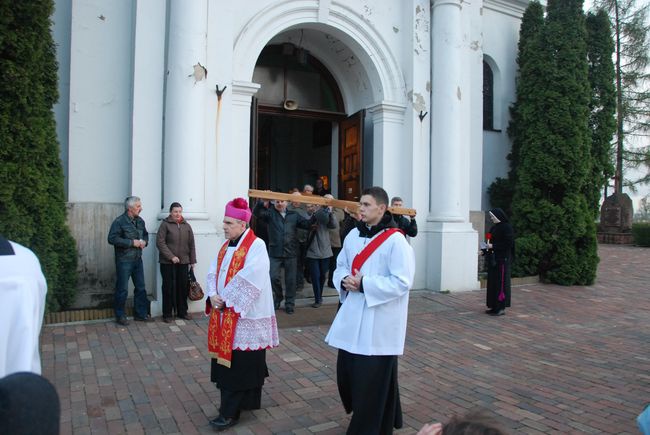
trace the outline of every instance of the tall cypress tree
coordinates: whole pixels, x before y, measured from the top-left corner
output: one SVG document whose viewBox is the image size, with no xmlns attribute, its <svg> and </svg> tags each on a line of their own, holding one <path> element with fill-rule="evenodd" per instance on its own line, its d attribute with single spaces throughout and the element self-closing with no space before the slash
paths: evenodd
<svg viewBox="0 0 650 435">
<path fill-rule="evenodd" d="M 636 184 L 650 183 L 650 146 L 633 147 L 634 141 L 650 136 L 650 92 L 647 86 L 650 80 L 650 3 L 642 0 L 594 0 L 595 7 L 604 9 L 609 15 L 612 22 L 615 42 L 617 113 L 616 146 L 616 175 L 615 192 L 621 194 L 624 183 L 632 187 Z M 633 169 L 643 165 L 647 170 L 646 175 L 637 180 L 623 180 L 624 163 Z"/>
<path fill-rule="evenodd" d="M 539 2 L 533 1 L 528 6 L 522 18 L 519 36 L 517 62 L 519 69 L 516 85 L 516 92 L 517 98 L 515 102 L 510 108 L 511 119 L 508 128 L 508 133 L 512 141 L 512 147 L 508 157 L 510 168 L 507 179 L 497 178 L 487 190 L 493 207 L 500 207 L 505 210 L 508 215 L 512 214 L 511 204 L 516 182 L 516 171 L 519 161 L 519 150 L 523 143 L 527 142 L 527 136 L 533 132 L 529 128 L 529 124 L 532 119 L 530 111 L 530 98 L 539 91 L 539 80 L 542 79 L 543 64 L 540 60 L 538 45 L 540 36 L 544 23 L 544 10 Z"/>
<path fill-rule="evenodd" d="M 52 108 L 58 97 L 57 86 L 57 67 L 50 18 L 53 11 L 53 0 L 26 0 L 18 2 L 0 2 L 0 108 L 0 216 L 3 226 L 2 232 L 8 238 L 30 247 L 39 258 L 48 283 L 47 309 L 54 310 L 67 307 L 73 300 L 76 292 L 76 271 L 77 257 L 75 243 L 65 222 L 66 215 L 63 185 L 63 176 Z"/>
<path fill-rule="evenodd" d="M 591 151 L 593 162 L 591 177 L 585 191 L 594 219 L 598 214 L 602 189 L 614 174 L 613 159 L 611 141 L 616 129 L 616 102 L 615 71 L 612 56 L 614 52 L 614 45 L 609 18 L 605 11 L 600 10 L 595 13 L 588 13 L 587 19 L 589 74 L 589 80 L 591 87 L 591 97 L 589 126 L 592 133 Z"/>
<path fill-rule="evenodd" d="M 535 48 L 539 53 L 540 71 L 538 92 L 531 92 L 528 106 L 524 115 L 529 129 L 518 150 L 519 156 L 513 205 L 513 218 L 517 239 L 518 256 L 515 266 L 515 273 L 540 273 L 543 279 L 565 285 L 593 283 L 598 263 L 595 224 L 584 194 L 585 186 L 592 171 L 591 136 L 588 125 L 589 117 L 590 89 L 588 75 L 585 17 L 582 11 L 582 0 L 549 0 L 545 24 Z"/>
</svg>

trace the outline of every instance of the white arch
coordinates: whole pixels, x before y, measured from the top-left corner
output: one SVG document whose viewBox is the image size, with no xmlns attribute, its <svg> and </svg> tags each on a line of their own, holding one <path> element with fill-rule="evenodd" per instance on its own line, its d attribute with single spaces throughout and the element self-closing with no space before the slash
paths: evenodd
<svg viewBox="0 0 650 435">
<path fill-rule="evenodd" d="M 406 104 L 405 83 L 398 64 L 381 34 L 366 21 L 355 11 L 339 3 L 332 2 L 326 22 L 319 21 L 319 0 L 287 0 L 272 5 L 258 12 L 245 24 L 234 40 L 233 77 L 238 80 L 251 81 L 257 58 L 250 53 L 259 54 L 267 43 L 276 35 L 286 30 L 297 27 L 307 27 L 330 31 L 336 37 L 341 39 L 354 53 L 362 64 L 373 84 L 373 97 L 376 102 L 387 101 Z"/>
</svg>

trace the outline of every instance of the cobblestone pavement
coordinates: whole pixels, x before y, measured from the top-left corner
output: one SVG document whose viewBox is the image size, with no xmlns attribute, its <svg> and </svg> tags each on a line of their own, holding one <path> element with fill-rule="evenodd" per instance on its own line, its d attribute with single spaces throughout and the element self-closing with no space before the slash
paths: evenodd
<svg viewBox="0 0 650 435">
<path fill-rule="evenodd" d="M 400 358 L 399 378 L 405 425 L 398 434 L 414 434 L 426 421 L 445 421 L 454 414 L 480 407 L 494 411 L 513 433 L 636 433 L 635 418 L 650 397 L 650 300 L 648 296 L 650 272 L 650 249 L 625 246 L 600 246 L 601 263 L 596 284 L 588 287 L 565 287 L 537 284 L 513 288 L 513 306 L 504 317 L 485 316 L 483 291 L 444 294 L 414 291 L 411 300 L 405 355 Z M 197 320 L 181 321 L 172 324 L 132 322 L 127 328 L 108 322 L 47 326 L 42 333 L 43 374 L 55 384 L 62 402 L 62 434 L 116 433 L 212 433 L 207 421 L 218 413 L 219 393 L 209 379 L 205 318 L 195 315 Z M 264 386 L 261 410 L 243 413 L 239 424 L 229 432 L 240 434 L 343 434 L 349 420 L 339 401 L 335 378 L 335 351 L 322 342 L 336 308 L 333 301 L 318 309 L 299 307 L 291 318 L 279 310 L 281 345 L 266 355 L 271 375 Z"/>
</svg>

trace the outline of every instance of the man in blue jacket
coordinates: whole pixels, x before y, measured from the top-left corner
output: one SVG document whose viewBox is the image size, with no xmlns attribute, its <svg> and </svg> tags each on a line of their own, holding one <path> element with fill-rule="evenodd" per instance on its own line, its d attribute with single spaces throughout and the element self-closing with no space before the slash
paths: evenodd
<svg viewBox="0 0 650 435">
<path fill-rule="evenodd" d="M 134 321 L 152 321 L 148 314 L 148 300 L 146 295 L 142 254 L 143 249 L 147 246 L 149 239 L 144 220 L 139 216 L 142 210 L 141 199 L 135 196 L 125 198 L 125 212 L 114 220 L 109 230 L 108 241 L 115 249 L 116 278 L 115 293 L 115 308 L 116 322 L 123 326 L 128 325 L 125 310 L 125 304 L 128 293 L 128 280 L 132 279 L 134 286 Z"/>
</svg>

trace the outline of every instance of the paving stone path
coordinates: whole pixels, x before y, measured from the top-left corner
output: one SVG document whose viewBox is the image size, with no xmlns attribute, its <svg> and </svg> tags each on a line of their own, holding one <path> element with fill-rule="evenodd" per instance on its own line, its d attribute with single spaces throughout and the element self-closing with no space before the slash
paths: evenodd
<svg viewBox="0 0 650 435">
<path fill-rule="evenodd" d="M 412 292 L 405 355 L 399 359 L 399 380 L 406 427 L 395 433 L 412 435 L 427 421 L 446 421 L 451 415 L 479 407 L 494 411 L 511 433 L 638 433 L 634 419 L 650 398 L 650 249 L 625 246 L 600 245 L 601 262 L 597 282 L 591 287 L 572 287 L 536 284 L 513 288 L 513 306 L 503 318 L 484 315 L 484 291 L 445 294 Z M 209 362 L 205 347 L 207 320 L 195 314 L 196 320 L 166 324 L 158 319 L 153 323 L 132 322 L 127 328 L 108 322 L 46 326 L 42 333 L 43 374 L 54 383 L 62 400 L 62 434 L 128 434 L 213 433 L 207 422 L 217 414 L 220 394 L 209 380 Z M 335 377 L 336 351 L 322 342 L 335 311 L 334 300 L 320 308 L 298 307 L 293 317 L 278 311 L 281 345 L 266 355 L 271 375 L 264 386 L 261 410 L 243 413 L 239 424 L 228 433 L 242 434 L 344 434 L 349 420 L 339 401 Z"/>
</svg>

